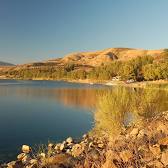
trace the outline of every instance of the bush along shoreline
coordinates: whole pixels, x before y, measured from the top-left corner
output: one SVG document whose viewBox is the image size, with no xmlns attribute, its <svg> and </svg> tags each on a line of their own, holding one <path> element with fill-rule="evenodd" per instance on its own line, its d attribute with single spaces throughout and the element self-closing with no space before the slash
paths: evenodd
<svg viewBox="0 0 168 168">
<path fill-rule="evenodd" d="M 100 136 L 96 136 L 96 134 L 87 134 L 82 136 L 81 140 L 74 140 L 70 137 L 61 143 L 54 144 L 50 142 L 46 148 L 42 147 L 39 151 L 34 152 L 29 146 L 25 145 L 22 146 L 22 152 L 18 155 L 16 160 L 5 164 L 1 165 L 1 167 L 14 168 L 136 168 L 166 168 L 168 164 L 168 111 L 149 119 L 144 119 L 139 121 L 135 124 L 126 128 L 123 128 L 121 132 L 117 136 L 109 137 L 108 135 Z"/>
</svg>

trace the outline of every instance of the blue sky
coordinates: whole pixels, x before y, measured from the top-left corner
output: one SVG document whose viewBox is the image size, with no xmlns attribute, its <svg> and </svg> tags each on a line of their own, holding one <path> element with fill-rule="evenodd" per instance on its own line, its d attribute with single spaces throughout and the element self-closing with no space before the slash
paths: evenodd
<svg viewBox="0 0 168 168">
<path fill-rule="evenodd" d="M 0 0 L 0 61 L 6 61 L 17 64 L 49 59 L 52 58 L 61 57 L 68 53 L 82 51 L 93 51 L 113 47 L 123 47 L 138 48 L 153 49 L 168 48 L 168 0 Z"/>
</svg>

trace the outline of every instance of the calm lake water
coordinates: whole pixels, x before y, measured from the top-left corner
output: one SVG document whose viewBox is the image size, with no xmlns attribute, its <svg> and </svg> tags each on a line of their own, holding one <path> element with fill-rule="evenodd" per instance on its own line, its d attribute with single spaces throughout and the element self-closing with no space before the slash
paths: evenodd
<svg viewBox="0 0 168 168">
<path fill-rule="evenodd" d="M 93 113 L 96 100 L 96 94 L 97 90 L 101 88 L 101 85 L 77 84 L 64 82 L 48 81 L 30 81 L 8 80 L 0 80 L 0 162 L 11 160 L 16 158 L 16 156 L 20 151 L 22 144 L 27 144 L 33 147 L 35 144 L 46 143 L 50 141 L 58 142 L 63 140 L 69 136 L 76 138 L 78 138 L 88 131 L 93 127 Z"/>
<path fill-rule="evenodd" d="M 48 141 L 59 142 L 70 136 L 74 138 L 79 138 L 93 128 L 99 131 L 99 128 L 107 130 L 114 130 L 115 122 L 121 121 L 121 123 L 128 124 L 134 120 L 144 117 L 149 117 L 163 111 L 168 110 L 168 91 L 164 91 L 159 89 L 152 89 L 151 87 L 147 89 L 139 89 L 122 87 L 110 87 L 99 85 L 80 84 L 54 81 L 40 81 L 6 80 L 0 80 L 0 163 L 10 161 L 17 158 L 16 157 L 21 151 L 21 145 L 26 144 L 32 146 L 32 147 L 41 143 L 47 144 Z M 128 106 L 134 107 L 132 112 L 125 110 L 125 104 L 128 99 Z M 96 122 L 94 124 L 94 118 Z"/>
</svg>

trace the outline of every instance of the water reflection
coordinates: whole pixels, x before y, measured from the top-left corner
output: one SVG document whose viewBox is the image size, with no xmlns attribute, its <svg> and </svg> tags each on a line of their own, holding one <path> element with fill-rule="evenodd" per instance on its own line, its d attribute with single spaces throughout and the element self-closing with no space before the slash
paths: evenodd
<svg viewBox="0 0 168 168">
<path fill-rule="evenodd" d="M 74 138 L 79 138 L 85 133 L 91 130 L 93 125 L 93 116 L 91 112 L 93 107 L 96 103 L 96 96 L 99 89 L 97 88 L 90 88 L 90 86 L 84 85 L 80 86 L 75 84 L 72 87 L 71 84 L 60 82 L 40 82 L 32 81 L 24 84 L 10 84 L 10 80 L 8 85 L 4 84 L 0 86 L 0 143 L 0 163 L 3 162 L 15 159 L 17 155 L 20 151 L 20 146 L 23 144 L 27 144 L 31 146 L 41 143 L 47 144 L 48 140 L 55 142 L 59 142 L 62 141 L 69 136 L 71 136 Z"/>
<path fill-rule="evenodd" d="M 45 99 L 49 99 L 55 101 L 57 101 L 61 103 L 65 106 L 80 107 L 88 109 L 93 109 L 95 106 L 97 98 L 97 94 L 99 93 L 101 89 L 82 88 L 50 88 L 46 89 L 42 88 L 21 87 L 17 87 L 13 88 L 9 87 L 1 87 L 0 92 L 0 96 L 4 96 L 13 95 L 18 97 L 22 97 L 23 96 L 27 98 L 35 97 L 38 98 L 44 97 Z"/>
<path fill-rule="evenodd" d="M 115 133 L 120 131 L 123 125 L 127 125 L 141 118 L 151 117 L 162 111 L 168 110 L 168 92 L 159 90 L 149 89 L 144 90 L 142 89 L 136 89 L 120 87 L 93 87 L 85 85 L 80 86 L 75 84 L 60 83 L 52 82 L 39 82 L 31 81 L 29 85 L 27 83 L 20 85 L 0 86 L 0 120 L 1 118 L 0 127 L 1 127 L 0 132 L 0 155 L 5 155 L 0 157 L 0 161 L 8 158 L 13 159 L 16 155 L 19 148 L 23 143 L 32 145 L 41 142 L 45 143 L 49 140 L 60 141 L 64 139 L 68 136 L 78 137 L 90 130 L 93 125 L 93 115 L 95 122 L 95 126 L 93 130 L 99 134 L 106 133 L 113 135 Z M 6 156 L 11 152 L 13 156 Z M 92 116 L 91 111 L 95 111 Z"/>
</svg>

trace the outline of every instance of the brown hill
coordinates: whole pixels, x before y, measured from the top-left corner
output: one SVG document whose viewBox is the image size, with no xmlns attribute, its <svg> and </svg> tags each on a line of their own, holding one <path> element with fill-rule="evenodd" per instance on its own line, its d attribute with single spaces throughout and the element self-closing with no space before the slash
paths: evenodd
<svg viewBox="0 0 168 168">
<path fill-rule="evenodd" d="M 26 64 L 19 65 L 15 67 L 15 69 L 26 68 L 37 68 L 49 66 L 59 67 L 63 67 L 67 65 L 68 64 L 73 64 L 75 65 L 75 69 L 82 68 L 87 69 L 89 70 L 91 68 L 102 65 L 103 64 L 107 64 L 115 60 L 123 60 L 121 61 L 129 60 L 135 58 L 139 56 L 145 56 L 147 55 L 153 57 L 157 60 L 160 59 L 164 52 L 164 49 L 158 50 L 145 50 L 141 49 L 123 48 L 109 48 L 107 49 L 98 51 L 90 52 L 83 52 L 73 53 L 66 55 L 62 58 L 58 58 L 45 61 L 41 62 L 37 62 Z"/>
<path fill-rule="evenodd" d="M 163 49 L 159 50 L 144 50 L 140 49 L 122 48 L 111 48 L 103 50 L 92 52 L 82 52 L 69 54 L 65 56 L 62 58 L 49 60 L 44 63 L 61 64 L 66 64 L 71 63 L 81 65 L 86 65 L 96 67 L 94 66 L 99 66 L 103 63 L 104 64 L 111 62 L 114 60 L 127 60 L 141 56 L 148 55 L 153 57 L 157 59 L 164 51 Z"/>
</svg>

